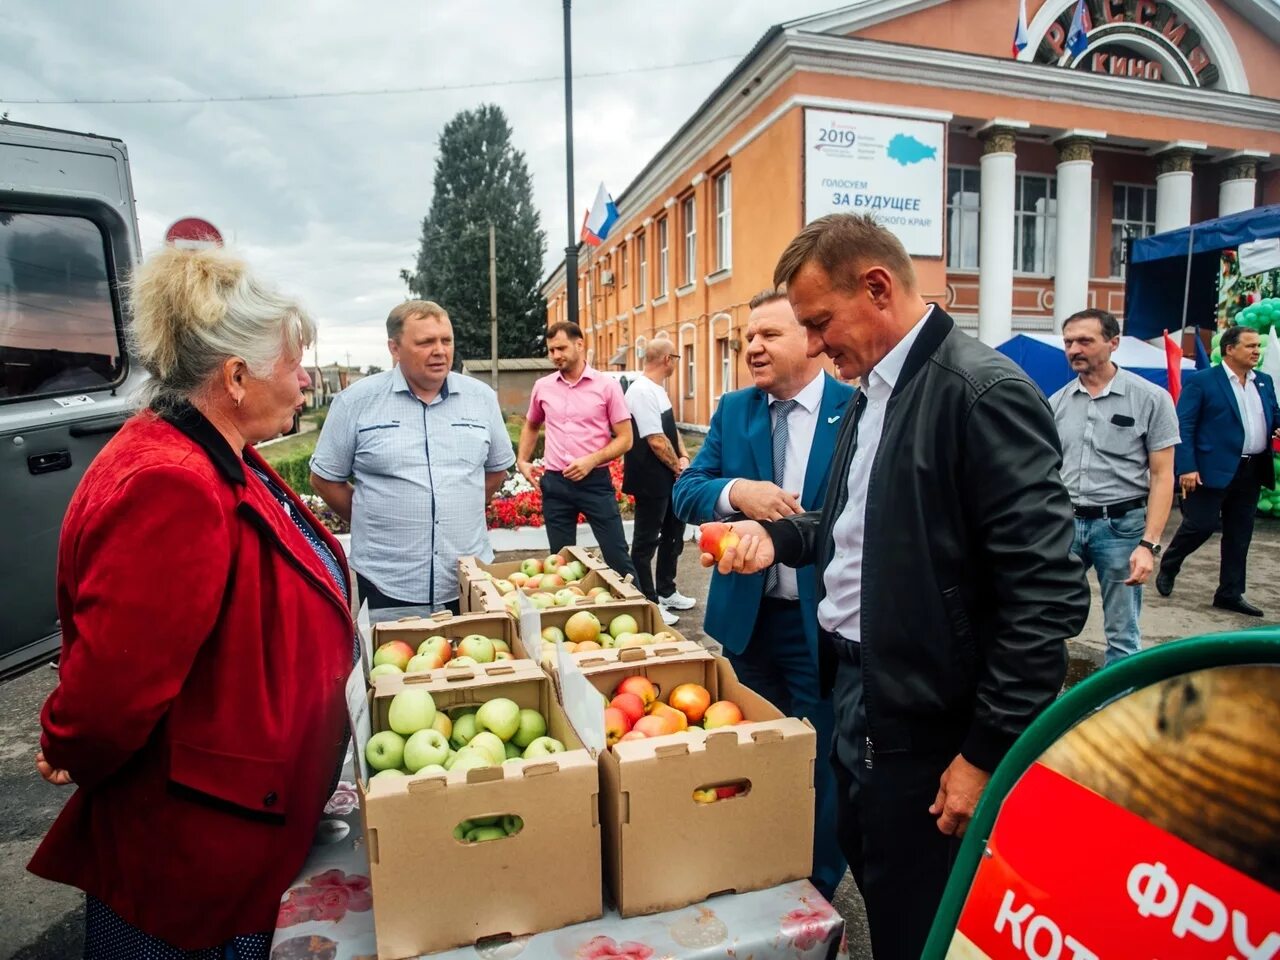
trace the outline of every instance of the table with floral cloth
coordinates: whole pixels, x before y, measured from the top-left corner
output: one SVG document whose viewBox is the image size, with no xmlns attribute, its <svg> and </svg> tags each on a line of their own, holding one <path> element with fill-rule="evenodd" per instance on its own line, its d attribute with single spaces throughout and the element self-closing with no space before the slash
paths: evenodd
<svg viewBox="0 0 1280 960">
<path fill-rule="evenodd" d="M 766 890 L 718 897 L 689 908 L 624 920 L 609 909 L 601 919 L 506 942 L 461 948 L 432 955 L 439 960 L 474 960 L 478 958 L 536 960 L 716 960 L 817 960 L 844 955 L 842 918 L 808 881 L 797 881 Z M 329 801 L 312 850 L 298 878 L 282 899 L 269 960 L 375 960 L 377 954 L 367 856 L 354 783 L 343 779 Z"/>
</svg>

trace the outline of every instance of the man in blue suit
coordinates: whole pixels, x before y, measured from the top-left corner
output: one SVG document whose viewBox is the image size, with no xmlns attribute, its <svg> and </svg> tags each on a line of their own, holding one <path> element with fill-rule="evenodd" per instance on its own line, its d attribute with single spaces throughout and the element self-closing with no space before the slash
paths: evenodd
<svg viewBox="0 0 1280 960">
<path fill-rule="evenodd" d="M 1269 440 L 1280 433 L 1280 410 L 1274 384 L 1267 374 L 1253 371 L 1260 355 L 1260 335 L 1248 327 L 1234 326 L 1223 332 L 1220 342 L 1223 364 L 1193 374 L 1184 386 L 1177 405 L 1181 440 L 1175 452 L 1175 468 L 1183 494 L 1183 519 L 1166 553 L 1155 583 L 1160 594 L 1169 597 L 1184 560 L 1220 528 L 1222 533 L 1219 585 L 1212 606 L 1260 618 L 1264 611 L 1245 600 L 1246 566 L 1260 486 L 1275 486 L 1275 471 Z"/>
<path fill-rule="evenodd" d="M 853 390 L 824 373 L 817 359 L 806 356 L 806 338 L 784 293 L 766 291 L 753 298 L 746 334 L 748 366 L 756 386 L 724 394 L 712 418 L 707 438 L 693 463 L 679 476 L 673 491 L 674 512 L 688 523 L 701 523 L 735 516 L 767 521 L 820 508 L 826 493 L 827 475 L 840 423 Z M 779 566 L 755 575 L 713 575 L 703 629 L 720 643 L 740 679 L 788 715 L 808 717 L 817 732 L 816 796 L 813 883 L 830 900 L 847 867 L 835 839 L 836 785 L 828 759 L 834 727 L 832 704 L 819 693 L 815 573 L 812 566 L 796 569 Z"/>
</svg>

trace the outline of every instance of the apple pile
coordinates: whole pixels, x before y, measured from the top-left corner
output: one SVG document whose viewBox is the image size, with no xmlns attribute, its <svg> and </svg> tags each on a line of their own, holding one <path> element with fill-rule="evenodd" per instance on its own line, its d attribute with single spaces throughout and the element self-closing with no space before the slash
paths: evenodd
<svg viewBox="0 0 1280 960">
<path fill-rule="evenodd" d="M 394 695 L 388 710 L 388 728 L 370 737 L 364 753 L 370 767 L 377 771 L 374 777 L 433 773 L 495 766 L 513 760 L 532 759 L 566 751 L 564 743 L 547 735 L 547 720 L 536 710 L 521 707 L 510 698 L 496 697 L 476 707 L 458 708 L 452 717 L 437 709 L 430 691 L 409 689 Z M 476 822 L 474 826 L 493 826 Z"/>
<path fill-rule="evenodd" d="M 453 835 L 456 840 L 466 843 L 479 842 L 503 838 L 517 834 L 523 829 L 523 819 L 515 815 L 481 817 L 463 821 L 454 828 Z"/>
<path fill-rule="evenodd" d="M 611 748 L 616 742 L 661 736 L 699 729 L 709 730 L 743 722 L 744 718 L 739 705 L 727 700 L 712 702 L 710 692 L 697 683 L 682 683 L 672 689 L 665 702 L 661 701 L 659 688 L 645 676 L 628 676 L 616 686 L 604 712 L 606 743 Z"/>
<path fill-rule="evenodd" d="M 588 611 L 578 611 L 567 620 L 563 629 L 553 626 L 544 627 L 542 634 L 544 656 L 555 644 L 562 644 L 568 652 L 586 652 L 609 648 L 620 648 L 651 645 L 657 643 L 678 641 L 680 637 L 668 631 L 652 634 L 640 631 L 636 619 L 630 614 L 620 614 L 610 619 L 607 630 L 595 613 Z"/>
<path fill-rule="evenodd" d="M 394 673 L 416 673 L 437 669 L 444 666 L 471 666 L 514 658 L 509 646 L 504 640 L 471 633 L 453 642 L 441 635 L 433 635 L 423 640 L 415 652 L 411 645 L 401 640 L 391 640 L 380 645 L 374 654 L 370 677 L 374 679 L 380 675 Z"/>
</svg>

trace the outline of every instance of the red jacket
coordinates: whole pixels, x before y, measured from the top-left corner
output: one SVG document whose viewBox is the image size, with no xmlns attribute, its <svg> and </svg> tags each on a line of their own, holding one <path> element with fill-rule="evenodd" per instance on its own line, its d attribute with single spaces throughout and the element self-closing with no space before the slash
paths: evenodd
<svg viewBox="0 0 1280 960">
<path fill-rule="evenodd" d="M 41 745 L 52 767 L 67 769 L 78 786 L 28 866 L 41 877 L 82 888 L 144 931 L 184 949 L 208 948 L 237 935 L 274 929 L 280 897 L 305 861 L 347 736 L 344 685 L 353 664 L 353 624 L 346 600 L 292 521 L 209 422 L 190 408 L 171 422 L 146 412 L 132 418 L 92 462 L 70 504 L 61 534 L 57 590 L 63 637 L 59 684 L 43 707 Z M 320 530 L 333 554 L 344 564 L 341 545 Z M 251 447 L 243 455 L 271 473 Z"/>
</svg>

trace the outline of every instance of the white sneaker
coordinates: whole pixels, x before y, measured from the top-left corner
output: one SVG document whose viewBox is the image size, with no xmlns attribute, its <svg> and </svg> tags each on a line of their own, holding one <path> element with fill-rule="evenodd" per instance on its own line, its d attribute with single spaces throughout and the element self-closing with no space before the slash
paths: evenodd
<svg viewBox="0 0 1280 960">
<path fill-rule="evenodd" d="M 679 622 L 679 617 L 673 613 L 664 606 L 660 606 L 659 608 L 662 619 L 665 625 L 669 626 L 673 626 Z"/>
<path fill-rule="evenodd" d="M 695 606 L 697 601 L 693 598 L 683 595 L 676 590 L 668 596 L 659 598 L 660 604 L 665 607 L 676 610 L 688 610 Z"/>
</svg>

